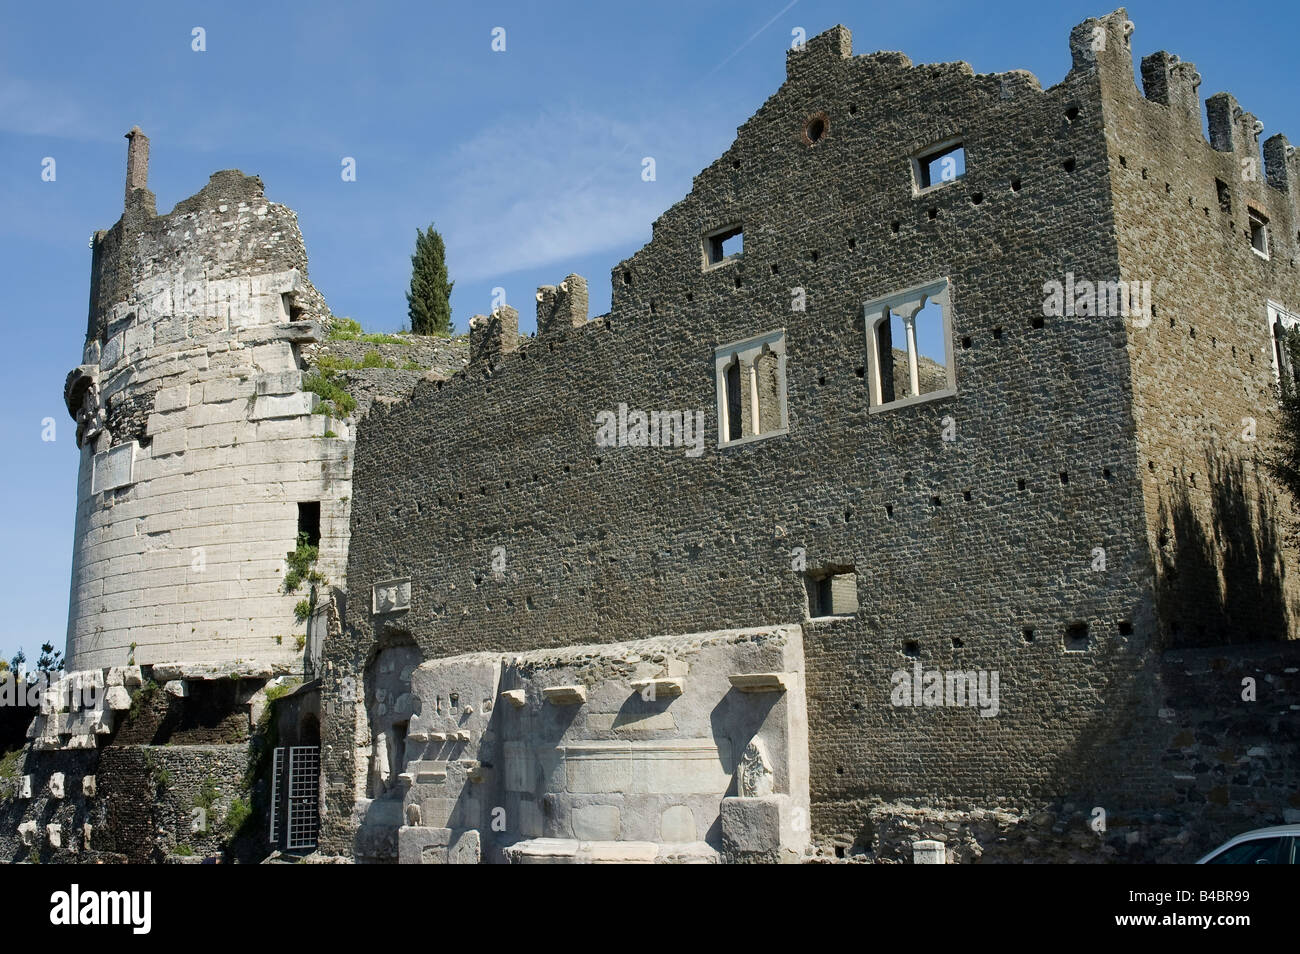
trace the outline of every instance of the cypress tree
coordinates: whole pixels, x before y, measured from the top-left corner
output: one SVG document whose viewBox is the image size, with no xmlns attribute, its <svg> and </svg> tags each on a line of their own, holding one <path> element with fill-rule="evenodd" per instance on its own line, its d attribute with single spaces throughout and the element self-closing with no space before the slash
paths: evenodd
<svg viewBox="0 0 1300 954">
<path fill-rule="evenodd" d="M 441 235 L 430 225 L 424 233 L 417 230 L 416 250 L 412 257 L 412 276 L 407 296 L 410 325 L 412 332 L 425 335 L 450 333 L 452 329 L 450 296 L 454 282 L 449 282 L 445 259 L 445 246 Z"/>
</svg>

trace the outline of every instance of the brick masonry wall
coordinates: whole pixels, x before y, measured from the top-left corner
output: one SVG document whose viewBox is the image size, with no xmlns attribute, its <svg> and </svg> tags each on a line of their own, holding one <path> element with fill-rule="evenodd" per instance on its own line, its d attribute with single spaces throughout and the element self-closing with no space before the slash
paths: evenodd
<svg viewBox="0 0 1300 954">
<path fill-rule="evenodd" d="M 1012 863 L 1026 861 L 1072 862 L 1191 863 L 1243 830 L 1300 820 L 1300 794 L 1296 793 L 1295 772 L 1300 745 L 1295 729 L 1296 700 L 1300 698 L 1300 643 L 1283 643 L 1170 651 L 1154 657 L 1141 675 L 1141 702 L 1133 706 L 1130 728 L 1114 745 L 1115 759 L 1127 768 L 1145 770 L 1103 785 L 1085 786 L 1026 811 L 996 806 L 935 806 L 924 801 L 870 799 L 828 807 L 846 834 L 826 845 L 826 857 L 897 862 L 910 862 L 914 840 L 928 837 L 946 843 L 951 862 Z M 1249 679 L 1254 701 L 1246 700 Z"/>
<path fill-rule="evenodd" d="M 1196 66 L 1163 52 L 1151 55 L 1142 63 L 1145 97 L 1135 84 L 1131 52 L 1115 43 L 1101 59 L 1103 104 L 1123 278 L 1150 283 L 1155 312 L 1148 323 L 1130 320 L 1126 348 L 1130 359 L 1148 542 L 1157 568 L 1163 641 L 1184 646 L 1285 639 L 1293 633 L 1300 575 L 1295 547 L 1284 542 L 1294 534 L 1295 511 L 1261 465 L 1270 450 L 1278 414 L 1267 303 L 1271 299 L 1300 312 L 1300 238 L 1295 211 L 1298 166 L 1278 136 L 1279 154 L 1263 163 L 1255 118 L 1224 93 L 1211 97 L 1207 105 L 1213 145 L 1204 138 Z M 1272 250 L 1267 261 L 1251 250 L 1248 208 L 1268 216 Z"/>
<path fill-rule="evenodd" d="M 787 81 L 740 130 L 736 142 L 655 225 L 652 242 L 614 270 L 612 314 L 570 332 L 558 331 L 442 384 L 418 384 L 409 403 L 373 411 L 357 435 L 347 634 L 326 647 L 326 841 L 332 850 L 349 851 L 358 732 L 341 680 L 361 673 L 378 643 L 410 632 L 426 659 L 471 650 L 519 650 L 805 620 L 808 603 L 791 551 L 804 547 L 809 568 L 853 565 L 861 609 L 851 618 L 805 624 L 814 836 L 825 842 L 857 835 L 866 815 L 839 810 L 872 797 L 1035 806 L 1089 779 L 1125 770 L 1105 743 L 1119 734 L 1140 697 L 1138 678 L 1155 622 L 1131 408 L 1132 386 L 1122 320 L 1041 319 L 1044 275 L 1119 272 L 1099 73 L 1083 56 L 1063 82 L 1045 91 L 1029 73 L 974 75 L 966 64 L 913 66 L 901 53 L 850 57 L 847 31 L 837 27 L 790 55 Z M 862 302 L 947 276 L 952 287 L 956 396 L 869 414 Z M 713 353 L 720 345 L 783 328 L 786 334 L 789 434 L 718 449 Z M 891 673 L 919 661 L 927 667 L 998 670 L 1002 700 L 997 719 L 966 709 L 892 707 Z M 624 404 L 645 410 L 698 409 L 704 413 L 705 452 L 595 445 L 595 414 Z M 914 196 L 909 154 L 956 135 L 964 137 L 968 172 L 951 184 Z M 721 268 L 702 270 L 702 236 L 737 221 L 744 226 L 744 256 Z M 372 584 L 410 575 L 411 611 L 383 618 L 369 615 Z M 1065 628 L 1076 621 L 1089 625 L 1088 651 L 1065 653 Z M 804 141 L 805 121 L 822 112 L 830 128 L 815 146 Z M 1107 541 L 1107 573 L 1090 569 L 1098 541 Z M 792 286 L 806 289 L 807 311 L 792 311 Z"/>
</svg>

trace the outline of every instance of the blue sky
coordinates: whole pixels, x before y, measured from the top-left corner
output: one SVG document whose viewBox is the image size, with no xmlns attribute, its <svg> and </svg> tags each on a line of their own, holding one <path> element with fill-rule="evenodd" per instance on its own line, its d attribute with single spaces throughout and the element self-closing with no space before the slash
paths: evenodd
<svg viewBox="0 0 1300 954">
<path fill-rule="evenodd" d="M 903 50 L 916 62 L 968 61 L 980 72 L 1027 68 L 1049 87 L 1069 70 L 1068 31 L 1074 24 L 1113 9 L 1105 3 L 886 3 L 789 0 L 582 3 L 186 3 L 7 4 L 0 27 L 0 315 L 6 358 L 0 381 L 0 429 L 6 460 L 0 467 L 0 655 L 51 641 L 64 648 L 77 463 L 73 426 L 60 401 L 65 373 L 79 362 L 87 312 L 90 234 L 112 225 L 121 212 L 127 129 L 138 123 L 152 139 L 150 182 L 161 212 L 200 189 L 214 170 L 234 167 L 263 177 L 270 197 L 297 210 L 309 251 L 311 277 L 337 314 L 354 316 L 370 330 L 393 330 L 406 323 L 405 291 L 415 230 L 432 222 L 444 233 L 454 281 L 453 318 L 460 331 L 501 286 L 531 331 L 533 290 L 575 271 L 589 277 L 593 315 L 609 308 L 609 268 L 649 239 L 652 220 L 689 190 L 692 176 L 727 147 L 737 127 L 780 85 L 793 28 L 811 36 L 840 21 L 854 32 L 854 51 Z M 1264 138 L 1279 131 L 1300 142 L 1291 48 L 1300 13 L 1280 1 L 1233 6 L 1198 2 L 1132 2 L 1134 58 L 1164 48 L 1198 64 L 1203 98 L 1225 88 L 1265 123 Z M 341 181 L 344 156 L 357 159 L 357 182 Z M 641 180 L 643 156 L 655 157 L 657 181 Z M 506 52 L 491 51 L 492 29 L 506 29 Z M 206 52 L 192 51 L 193 28 L 206 30 Z M 42 419 L 57 420 L 56 440 L 42 441 Z M 45 157 L 56 159 L 56 181 L 40 178 Z"/>
</svg>

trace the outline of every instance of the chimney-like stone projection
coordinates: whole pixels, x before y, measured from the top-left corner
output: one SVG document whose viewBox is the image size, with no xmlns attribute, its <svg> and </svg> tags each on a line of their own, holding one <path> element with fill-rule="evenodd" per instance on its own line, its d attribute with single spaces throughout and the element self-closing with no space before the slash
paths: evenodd
<svg viewBox="0 0 1300 954">
<path fill-rule="evenodd" d="M 148 172 L 150 140 L 141 130 L 139 126 L 134 126 L 125 136 L 129 143 L 128 147 L 127 170 L 125 190 L 125 204 L 129 205 L 134 191 L 148 189 Z"/>
</svg>

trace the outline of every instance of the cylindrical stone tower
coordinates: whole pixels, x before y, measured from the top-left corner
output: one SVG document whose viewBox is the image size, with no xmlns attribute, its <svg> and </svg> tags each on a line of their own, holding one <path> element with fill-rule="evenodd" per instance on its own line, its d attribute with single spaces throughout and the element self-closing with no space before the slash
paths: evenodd
<svg viewBox="0 0 1300 954">
<path fill-rule="evenodd" d="M 322 338 L 329 308 L 308 280 L 306 254 L 294 211 L 266 200 L 261 180 L 232 170 L 216 173 L 202 190 L 160 217 L 147 185 L 148 139 L 136 127 L 129 134 L 125 211 L 116 226 L 94 236 L 89 319 L 82 363 L 67 376 L 65 398 L 81 451 L 66 655 L 70 669 L 167 662 L 256 662 L 296 671 L 304 664 L 306 626 L 294 612 L 311 587 L 285 592 L 286 559 L 302 532 L 320 547 L 315 567 L 330 584 L 342 585 L 345 562 L 352 443 L 347 424 L 320 413 L 319 397 L 302 389 L 301 346 Z"/>
</svg>

